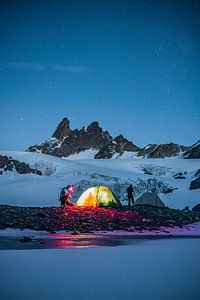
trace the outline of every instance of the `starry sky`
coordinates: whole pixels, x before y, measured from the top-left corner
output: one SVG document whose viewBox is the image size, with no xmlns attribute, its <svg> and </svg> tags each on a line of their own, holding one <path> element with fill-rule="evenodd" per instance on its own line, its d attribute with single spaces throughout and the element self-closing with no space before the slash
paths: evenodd
<svg viewBox="0 0 200 300">
<path fill-rule="evenodd" d="M 70 119 L 72 128 L 79 128 L 97 120 L 103 128 L 108 130 L 113 137 L 121 133 L 141 147 L 149 143 L 165 143 L 174 142 L 186 145 L 194 144 L 200 137 L 200 103 L 199 99 L 200 89 L 200 1 L 188 0 L 162 0 L 92 1 L 88 0 L 50 1 L 43 0 L 13 1 L 0 1 L 0 100 L 1 106 L 0 121 L 0 150 L 24 150 L 29 146 L 49 138 L 60 120 L 66 116 Z"/>
</svg>

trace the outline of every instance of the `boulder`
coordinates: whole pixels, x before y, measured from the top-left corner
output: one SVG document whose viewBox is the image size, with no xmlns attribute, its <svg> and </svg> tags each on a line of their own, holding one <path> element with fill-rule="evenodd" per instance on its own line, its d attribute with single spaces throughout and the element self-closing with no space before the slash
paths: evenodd
<svg viewBox="0 0 200 300">
<path fill-rule="evenodd" d="M 174 179 L 185 179 L 186 178 L 184 174 L 185 173 L 180 172 L 178 174 L 177 172 L 174 176 L 173 174 Z"/>
</svg>

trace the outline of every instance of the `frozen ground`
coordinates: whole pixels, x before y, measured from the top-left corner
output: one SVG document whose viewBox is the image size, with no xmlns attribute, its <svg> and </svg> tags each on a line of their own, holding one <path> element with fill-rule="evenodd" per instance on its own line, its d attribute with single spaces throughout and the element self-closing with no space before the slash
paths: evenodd
<svg viewBox="0 0 200 300">
<path fill-rule="evenodd" d="M 137 231 L 125 231 L 121 230 L 109 231 L 100 231 L 87 234 L 73 234 L 72 232 L 60 231 L 53 233 L 42 231 L 36 231 L 28 229 L 21 230 L 8 228 L 6 229 L 0 230 L 0 250 L 18 250 L 39 249 L 78 248 L 86 248 L 107 246 L 132 245 L 141 241 L 150 239 L 154 240 L 159 239 L 168 239 L 170 244 L 171 239 L 183 238 L 192 239 L 196 238 L 200 240 L 200 224 L 193 224 L 182 227 L 184 228 L 175 227 L 171 228 L 163 227 L 157 230 L 147 231 L 149 230 Z M 29 237 L 29 241 L 25 241 L 23 240 Z"/>
<path fill-rule="evenodd" d="M 146 236 L 144 237 L 153 236 L 168 236 L 170 237 L 183 236 L 194 237 L 192 236 L 200 237 L 200 222 L 189 225 L 186 225 L 182 227 L 176 227 L 178 226 L 170 227 L 166 227 L 162 226 L 159 230 L 157 229 L 149 231 L 145 230 L 139 231 L 125 231 L 121 230 L 107 231 L 99 231 L 88 234 L 76 234 L 74 235 L 72 231 L 64 231 L 62 230 L 55 233 L 51 233 L 44 231 L 37 231 L 30 229 L 16 229 L 8 228 L 0 230 L 0 238 L 6 238 L 4 237 L 13 238 L 20 238 L 24 236 L 30 236 L 34 238 L 45 239 L 63 239 L 67 238 L 76 239 L 80 237 L 86 236 L 86 238 L 89 236 L 95 235 L 112 236 L 110 235 L 121 236 L 134 236 L 139 237 Z"/>
<path fill-rule="evenodd" d="M 85 299 L 90 300 L 110 299 L 111 300 L 131 299 L 144 300 L 200 300 L 199 282 L 200 272 L 199 263 L 200 239 L 172 239 L 170 240 L 143 240 L 130 245 L 111 247 L 107 247 L 76 249 L 72 249 L 0 251 L 0 258 L 1 296 L 1 300 L 42 300 L 46 299 L 51 300 L 57 299 L 62 300 L 68 299 L 73 300 Z"/>
<path fill-rule="evenodd" d="M 29 163 L 31 167 L 35 167 L 43 172 L 44 176 L 32 175 L 20 175 L 15 172 L 7 172 L 0 176 L 0 204 L 6 204 L 24 206 L 58 206 L 58 196 L 62 187 L 68 184 L 74 184 L 75 188 L 74 201 L 76 201 L 82 192 L 87 188 L 93 185 L 105 185 L 111 187 L 120 198 L 122 200 L 122 204 L 126 204 L 126 189 L 128 184 L 132 183 L 136 190 L 136 197 L 140 196 L 144 191 L 156 189 L 163 202 L 168 206 L 172 208 L 183 208 L 188 205 L 191 209 L 195 205 L 200 202 L 200 190 L 189 190 L 190 183 L 194 178 L 194 174 L 200 167 L 200 160 L 194 160 L 178 158 L 160 159 L 144 159 L 136 157 L 130 158 L 126 155 L 122 159 L 100 160 L 89 159 L 91 153 L 83 153 L 78 156 L 73 156 L 71 160 L 67 159 L 58 158 L 47 155 L 36 153 L 21 152 L 1 151 L 0 154 L 10 156 L 15 159 Z M 185 172 L 185 179 L 176 179 L 172 176 L 179 172 Z M 167 187 L 177 188 L 172 193 L 164 194 L 163 190 Z"/>
</svg>

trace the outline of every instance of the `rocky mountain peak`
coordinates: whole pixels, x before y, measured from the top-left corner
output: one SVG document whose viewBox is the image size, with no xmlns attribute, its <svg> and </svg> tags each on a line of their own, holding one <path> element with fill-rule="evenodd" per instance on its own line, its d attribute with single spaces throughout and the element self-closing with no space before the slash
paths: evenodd
<svg viewBox="0 0 200 300">
<path fill-rule="evenodd" d="M 70 122 L 68 118 L 62 118 L 64 119 L 60 122 L 52 136 L 54 138 L 59 139 L 57 140 L 61 140 L 65 137 L 68 136 L 71 132 L 70 126 Z"/>
<path fill-rule="evenodd" d="M 102 131 L 102 128 L 100 127 L 98 122 L 96 121 L 92 122 L 89 126 L 88 124 L 87 131 L 95 132 L 93 131 Z"/>
<path fill-rule="evenodd" d="M 199 159 L 200 157 L 200 140 L 198 141 L 188 149 L 187 150 L 184 154 L 184 158 L 193 159 Z"/>
<path fill-rule="evenodd" d="M 99 125 L 97 121 L 93 122 L 86 127 L 82 127 L 80 130 L 78 129 L 71 130 L 69 120 L 68 118 L 64 118 L 59 124 L 56 129 L 52 136 L 52 138 L 38 145 L 35 145 L 28 148 L 28 151 L 35 152 L 40 152 L 61 157 L 67 157 L 67 156 L 91 149 L 95 149 L 99 150 L 103 147 L 111 142 L 112 138 L 108 132 L 103 130 Z"/>
<path fill-rule="evenodd" d="M 124 144 L 122 143 L 127 142 L 127 139 L 124 138 L 122 134 L 118 135 L 118 136 L 114 138 L 114 141 L 120 144 Z"/>
<path fill-rule="evenodd" d="M 52 138 L 42 143 L 35 145 L 29 147 L 27 151 L 44 153 L 61 157 L 67 157 L 71 155 L 91 149 L 99 150 L 95 156 L 96 159 L 101 159 L 119 157 L 125 152 L 134 152 L 136 155 L 148 158 L 160 158 L 171 157 L 179 155 L 183 155 L 186 158 L 200 158 L 200 141 L 199 141 L 191 147 L 187 147 L 172 143 L 156 145 L 158 144 L 150 144 L 142 148 L 139 147 L 127 139 L 121 134 L 117 136 L 113 139 L 109 132 L 102 129 L 97 121 L 93 122 L 86 127 L 82 127 L 82 129 L 76 129 L 72 130 L 70 127 L 70 123 L 69 119 L 65 117 L 58 125 L 52 136 Z"/>
<path fill-rule="evenodd" d="M 177 144 L 173 143 L 170 143 L 166 144 L 162 144 L 158 145 L 154 144 L 150 144 L 145 147 L 139 151 L 138 155 L 141 156 L 145 156 L 148 158 L 160 158 L 171 157 L 179 155 L 182 152 L 187 150 L 188 148 L 184 146 Z"/>
<path fill-rule="evenodd" d="M 118 136 L 113 139 L 109 144 L 105 146 L 96 154 L 95 158 L 98 159 L 107 158 L 105 159 L 111 158 L 116 154 L 120 156 L 126 151 L 129 152 L 135 152 L 139 151 L 140 148 L 132 143 L 132 142 L 123 137 L 122 133 L 121 135 Z"/>
</svg>

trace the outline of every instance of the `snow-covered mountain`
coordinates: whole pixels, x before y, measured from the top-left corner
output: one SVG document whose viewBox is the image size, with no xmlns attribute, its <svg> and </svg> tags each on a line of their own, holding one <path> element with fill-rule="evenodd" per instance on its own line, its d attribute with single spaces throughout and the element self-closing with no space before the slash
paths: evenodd
<svg viewBox="0 0 200 300">
<path fill-rule="evenodd" d="M 65 117 L 59 124 L 51 138 L 39 144 L 31 146 L 26 151 L 33 152 L 44 153 L 60 157 L 70 157 L 75 158 L 83 157 L 99 159 L 104 159 L 128 157 L 134 157 L 136 156 L 150 158 L 161 158 L 178 156 L 183 155 L 184 151 L 189 151 L 191 147 L 187 147 L 173 143 L 157 145 L 158 144 L 151 144 L 141 148 L 121 135 L 114 138 L 110 135 L 108 131 L 104 131 L 99 125 L 98 122 L 93 122 L 88 126 L 81 129 L 76 129 L 72 130 L 70 127 L 70 121 Z M 199 158 L 200 154 L 195 157 L 193 158 Z M 90 157 L 88 156 L 90 152 Z"/>
<path fill-rule="evenodd" d="M 133 185 L 137 199 L 143 192 L 150 191 L 156 191 L 166 206 L 177 208 L 183 208 L 188 205 L 191 208 L 200 201 L 200 189 L 189 190 L 190 184 L 199 174 L 200 165 L 198 159 L 183 159 L 179 157 L 162 159 L 144 159 L 136 157 L 106 160 L 102 159 L 66 159 L 35 152 L 11 152 L 1 151 L 1 155 L 26 164 L 32 169 L 39 170 L 43 175 L 42 177 L 32 173 L 28 174 L 20 174 L 15 170 L 5 171 L 0 176 L 0 204 L 6 204 L 26 206 L 59 206 L 58 196 L 62 187 L 73 183 L 75 188 L 74 199 L 75 202 L 85 189 L 94 185 L 103 185 L 111 187 L 118 196 L 124 205 L 127 203 L 126 189 L 129 184 Z"/>
<path fill-rule="evenodd" d="M 99 125 L 98 122 L 94 122 L 90 124 L 90 125 L 79 130 L 77 129 L 71 130 L 68 119 L 64 118 L 59 124 L 52 136 L 52 138 L 38 145 L 35 145 L 28 148 L 28 151 L 33 152 L 39 152 L 49 154 L 60 157 L 67 157 L 76 153 L 84 152 L 85 151 L 91 149 L 99 150 L 103 147 L 111 142 L 112 138 L 108 132 L 103 130 Z"/>
</svg>

